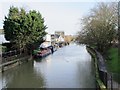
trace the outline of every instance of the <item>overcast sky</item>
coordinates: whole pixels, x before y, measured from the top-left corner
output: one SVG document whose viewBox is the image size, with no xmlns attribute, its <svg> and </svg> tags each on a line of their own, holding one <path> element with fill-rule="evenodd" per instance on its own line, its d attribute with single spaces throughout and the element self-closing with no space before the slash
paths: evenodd
<svg viewBox="0 0 120 90">
<path fill-rule="evenodd" d="M 10 6 L 14 6 L 21 7 L 25 8 L 26 11 L 32 10 L 36 10 L 40 12 L 44 18 L 45 20 L 45 24 L 47 25 L 48 29 L 46 31 L 51 34 L 52 33 L 54 33 L 54 31 L 64 31 L 66 35 L 67 34 L 76 34 L 76 32 L 80 30 L 80 19 L 85 15 L 89 14 L 91 8 L 95 7 L 95 6 L 98 2 L 105 1 L 103 2 L 113 1 L 117 1 L 115 0 L 28 0 L 21 0 L 23 1 L 17 0 L 2 0 L 0 4 L 0 28 L 3 28 L 3 24 L 4 16 L 7 16 Z"/>
</svg>

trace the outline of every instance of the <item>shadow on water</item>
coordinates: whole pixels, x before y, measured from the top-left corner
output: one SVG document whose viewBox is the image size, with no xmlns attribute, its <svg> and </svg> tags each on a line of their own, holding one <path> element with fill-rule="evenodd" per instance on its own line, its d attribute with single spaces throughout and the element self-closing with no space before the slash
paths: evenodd
<svg viewBox="0 0 120 90">
<path fill-rule="evenodd" d="M 26 64 L 27 63 L 25 63 L 10 70 L 3 73 L 2 75 L 3 77 L 2 76 L 3 80 L 3 87 L 14 88 L 37 88 L 44 87 L 44 78 L 43 80 L 44 76 L 41 76 L 43 75 L 39 73 L 39 74 L 38 76 L 33 67 L 34 63 L 35 62 L 31 61 Z"/>
<path fill-rule="evenodd" d="M 37 58 L 33 60 L 37 62 L 42 62 L 43 60 L 43 58 Z"/>
<path fill-rule="evenodd" d="M 32 60 L 36 62 L 41 62 L 45 60 L 47 60 L 47 58 L 51 55 L 47 55 L 47 56 L 40 58 L 36 58 Z"/>
</svg>

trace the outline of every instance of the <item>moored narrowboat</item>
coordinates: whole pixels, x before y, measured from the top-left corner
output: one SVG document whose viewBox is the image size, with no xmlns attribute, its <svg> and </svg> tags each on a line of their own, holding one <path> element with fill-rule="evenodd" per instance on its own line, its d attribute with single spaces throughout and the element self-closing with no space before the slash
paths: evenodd
<svg viewBox="0 0 120 90">
<path fill-rule="evenodd" d="M 51 49 L 49 48 L 41 48 L 37 50 L 34 50 L 33 55 L 34 58 L 41 58 L 46 56 L 52 53 Z"/>
</svg>

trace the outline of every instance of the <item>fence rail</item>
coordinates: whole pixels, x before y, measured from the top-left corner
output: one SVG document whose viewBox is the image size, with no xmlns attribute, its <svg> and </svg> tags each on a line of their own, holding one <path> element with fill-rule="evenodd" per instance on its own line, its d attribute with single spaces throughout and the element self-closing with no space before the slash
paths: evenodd
<svg viewBox="0 0 120 90">
<path fill-rule="evenodd" d="M 11 51 L 3 53 L 2 54 L 2 63 L 5 63 L 19 58 L 24 57 L 28 55 L 28 52 L 27 54 L 25 50 L 13 50 L 15 51 Z"/>
<path fill-rule="evenodd" d="M 30 56 L 27 52 L 28 51 L 21 50 L 23 51 L 19 50 L 13 50 L 15 51 L 11 51 L 3 53 L 2 52 L 2 57 L 0 65 L 0 72 L 4 72 L 4 71 L 9 69 L 13 67 L 14 66 L 22 64 L 24 62 L 28 61 L 28 60 Z"/>
<path fill-rule="evenodd" d="M 120 74 L 114 73 L 107 73 L 107 86 L 109 90 L 114 90 L 115 89 L 120 90 L 120 83 L 119 85 L 118 81 L 115 81 L 115 77 L 116 79 L 120 80 L 119 78 L 120 76 Z"/>
<path fill-rule="evenodd" d="M 108 72 L 105 66 L 106 66 L 104 61 L 105 61 L 100 53 L 98 52 L 94 49 L 88 46 L 87 47 L 93 52 L 93 54 L 94 52 L 97 57 L 97 62 L 96 62 L 98 67 L 95 69 L 97 69 L 100 80 L 101 80 L 108 90 L 120 90 L 120 83 L 119 85 L 118 80 L 120 80 L 120 74 L 116 73 L 112 73 Z M 98 85 L 98 81 L 97 83 L 96 87 L 97 85 L 97 90 L 100 90 L 100 86 Z M 116 78 L 117 81 L 115 81 Z"/>
</svg>

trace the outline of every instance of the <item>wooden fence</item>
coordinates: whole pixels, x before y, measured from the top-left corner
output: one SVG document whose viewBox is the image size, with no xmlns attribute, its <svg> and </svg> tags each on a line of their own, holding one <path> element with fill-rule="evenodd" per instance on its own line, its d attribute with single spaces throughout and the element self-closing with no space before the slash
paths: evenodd
<svg viewBox="0 0 120 90">
<path fill-rule="evenodd" d="M 13 67 L 14 66 L 18 65 L 19 63 L 19 65 L 23 63 L 24 62 L 29 61 L 27 60 L 31 57 L 30 56 L 26 51 L 22 50 L 13 50 L 15 51 L 11 51 L 3 53 L 2 54 L 2 60 L 0 66 L 0 72 L 4 72 L 4 71 L 9 69 Z"/>
<path fill-rule="evenodd" d="M 3 53 L 2 54 L 2 63 L 5 63 L 19 58 L 24 57 L 28 55 L 29 54 L 25 52 L 27 51 L 21 50 L 13 50 L 15 51 L 11 51 Z"/>
</svg>

